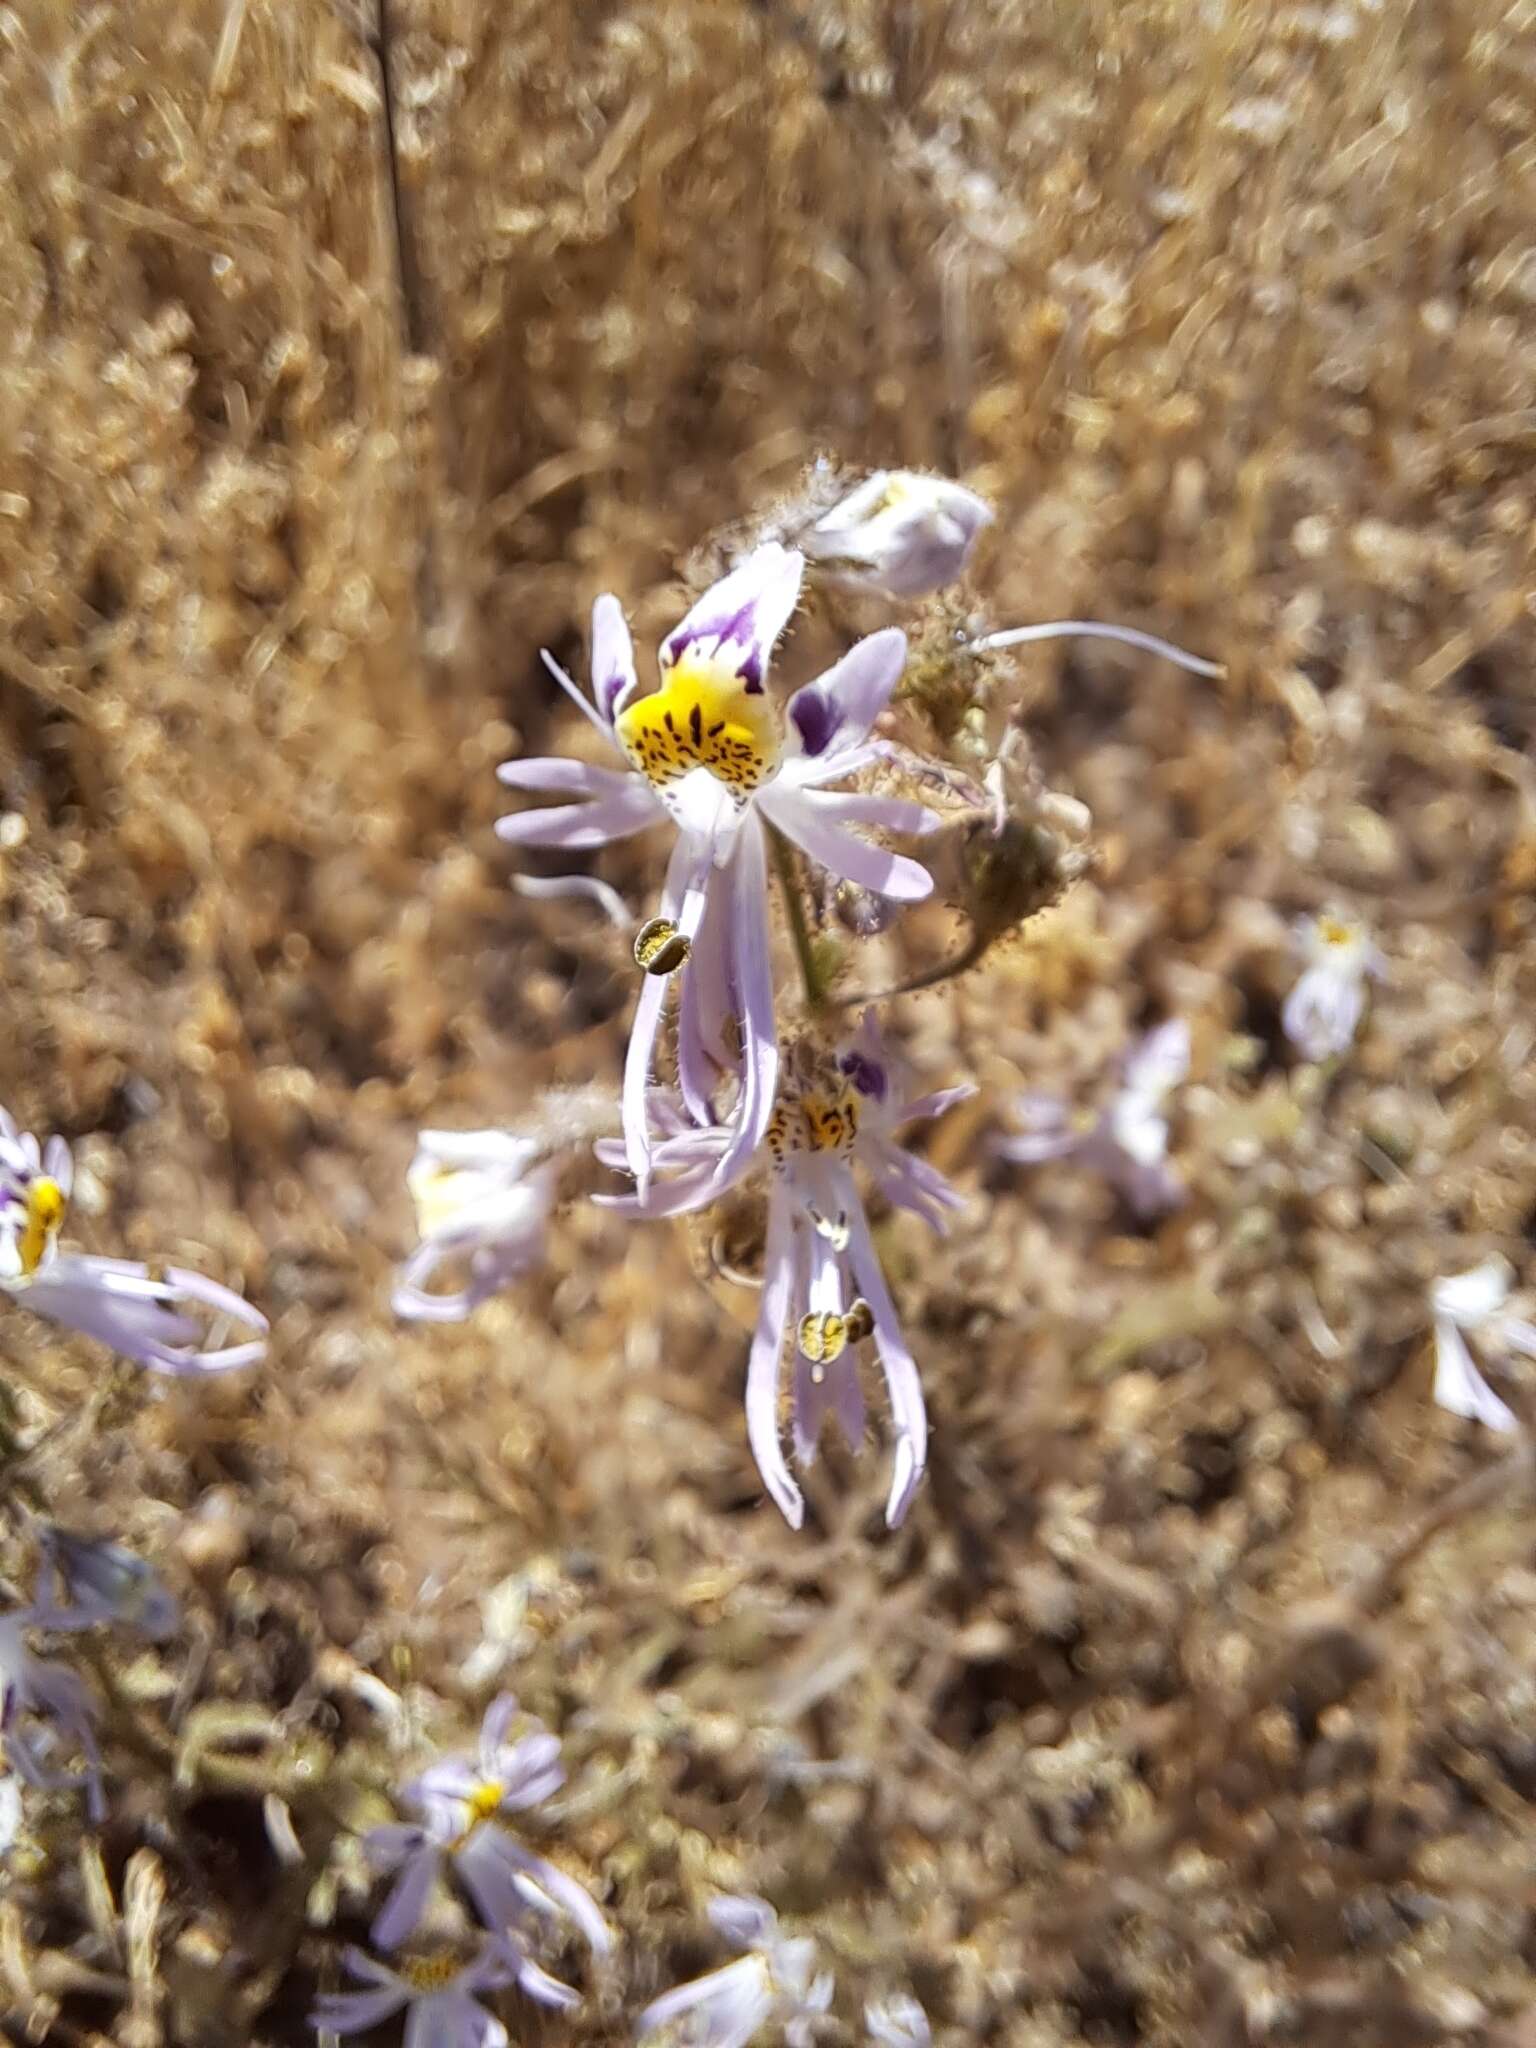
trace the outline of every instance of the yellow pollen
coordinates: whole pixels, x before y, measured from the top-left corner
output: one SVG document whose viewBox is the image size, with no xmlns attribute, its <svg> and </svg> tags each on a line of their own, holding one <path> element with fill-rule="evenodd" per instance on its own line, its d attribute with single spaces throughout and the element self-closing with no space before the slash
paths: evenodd
<svg viewBox="0 0 1536 2048">
<path fill-rule="evenodd" d="M 643 925 L 634 942 L 634 956 L 637 964 L 649 974 L 668 975 L 684 964 L 691 954 L 691 942 L 672 921 L 663 917 L 654 917 Z"/>
<path fill-rule="evenodd" d="M 779 738 L 776 715 L 767 695 L 749 693 L 739 676 L 728 667 L 686 651 L 655 692 L 631 703 L 619 714 L 615 732 L 630 762 L 658 788 L 702 766 L 743 799 L 767 780 L 778 764 Z"/>
<path fill-rule="evenodd" d="M 395 1965 L 399 1974 L 418 1991 L 429 1993 L 445 1989 L 460 1973 L 464 1965 L 451 1952 L 428 1956 L 399 1958 Z"/>
<path fill-rule="evenodd" d="M 1342 947 L 1351 944 L 1355 935 L 1350 927 L 1335 918 L 1325 918 L 1319 921 L 1318 932 L 1323 943 L 1331 947 Z"/>
<path fill-rule="evenodd" d="M 801 1353 L 813 1366 L 812 1381 L 819 1385 L 822 1377 L 822 1367 L 840 1357 L 846 1347 L 848 1333 L 846 1318 L 839 1313 L 823 1311 L 809 1313 L 801 1318 L 798 1331 L 798 1342 Z"/>
<path fill-rule="evenodd" d="M 474 1787 L 466 1802 L 476 1823 L 488 1820 L 496 1815 L 505 1796 L 505 1786 L 497 1781 L 484 1781 Z"/>
<path fill-rule="evenodd" d="M 61 1225 L 66 1211 L 66 1199 L 58 1181 L 44 1175 L 33 1182 L 26 1193 L 26 1223 L 19 1237 L 18 1250 L 23 1274 L 30 1275 L 36 1272 Z"/>
</svg>

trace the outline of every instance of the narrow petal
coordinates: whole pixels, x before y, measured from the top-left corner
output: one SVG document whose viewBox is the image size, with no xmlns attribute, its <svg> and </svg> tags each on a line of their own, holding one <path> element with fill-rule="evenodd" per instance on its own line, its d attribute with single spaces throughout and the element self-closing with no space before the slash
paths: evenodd
<svg viewBox="0 0 1536 2048">
<path fill-rule="evenodd" d="M 613 737 L 610 724 L 547 649 L 541 649 L 541 657 L 549 673 L 581 712 L 612 745 Z"/>
<path fill-rule="evenodd" d="M 640 2037 L 672 2027 L 687 2015 L 696 2015 L 688 2036 L 713 2048 L 743 2048 L 770 2018 L 776 2002 L 765 1958 L 755 1953 L 740 1958 L 707 1975 L 665 1993 L 644 2009 L 637 2024 Z"/>
<path fill-rule="evenodd" d="M 754 1948 L 769 1940 L 777 1930 L 778 1916 L 771 1904 L 758 1894 L 718 1894 L 707 1903 L 706 1912 L 711 1925 L 724 1940 L 741 1949 Z"/>
<path fill-rule="evenodd" d="M 1095 638 L 1114 642 L 1158 655 L 1191 673 L 1216 678 L 1224 677 L 1226 672 L 1222 664 L 1191 655 L 1170 642 L 1140 630 L 1090 621 L 1051 621 L 1050 622 L 998 631 L 970 643 L 970 652 L 999 651 L 1021 645 L 1067 637 Z"/>
<path fill-rule="evenodd" d="M 616 791 L 581 803 L 543 807 L 498 818 L 493 829 L 504 842 L 518 845 L 569 850 L 591 849 L 633 836 L 665 816 L 639 778 L 630 778 Z"/>
<path fill-rule="evenodd" d="M 1431 1301 L 1435 1314 L 1464 1325 L 1473 1325 L 1495 1315 L 1507 1301 L 1514 1282 L 1513 1269 L 1501 1255 L 1494 1255 L 1468 1271 L 1441 1279 L 1431 1288 Z"/>
<path fill-rule="evenodd" d="M 631 771 L 607 768 L 564 756 L 517 758 L 500 764 L 496 771 L 498 781 L 510 788 L 547 794 L 564 794 L 590 798 L 613 796 L 632 785 L 636 779 Z"/>
<path fill-rule="evenodd" d="M 876 719 L 886 707 L 904 668 L 907 649 L 906 634 L 892 627 L 863 638 L 826 673 L 791 696 L 787 708 L 788 724 L 803 755 L 823 757 L 847 752 L 865 741 Z"/>
<path fill-rule="evenodd" d="M 1517 1417 L 1488 1384 L 1475 1365 L 1462 1333 L 1448 1318 L 1441 1316 L 1435 1320 L 1436 1361 L 1433 1396 L 1438 1405 L 1459 1417 L 1478 1420 L 1497 1432 L 1516 1432 L 1520 1427 Z"/>
<path fill-rule="evenodd" d="M 774 1012 L 765 839 L 760 821 L 750 812 L 743 824 L 728 870 L 733 882 L 731 905 L 732 980 L 739 1008 L 742 1037 L 740 1094 L 731 1122 L 731 1137 L 722 1153 L 713 1179 L 713 1195 L 719 1197 L 749 1169 L 771 1120 L 778 1082 L 779 1058 Z"/>
<path fill-rule="evenodd" d="M 436 1845 L 424 1844 L 401 1863 L 393 1886 L 371 1929 L 370 1938 L 376 1947 L 388 1950 L 396 1948 L 412 1934 L 419 1923 L 438 1874 L 441 1858 Z"/>
<path fill-rule="evenodd" d="M 240 1322 L 263 1333 L 268 1327 L 265 1317 L 229 1289 L 182 1269 L 169 1268 L 157 1279 L 140 1263 L 65 1253 L 15 1292 L 25 1305 L 37 1313 L 106 1344 L 137 1363 L 174 1376 L 231 1370 L 260 1360 L 266 1348 L 262 1338 L 232 1347 L 198 1349 L 202 1329 L 199 1319 L 179 1312 L 186 1305 L 208 1307 L 216 1317 Z"/>
<path fill-rule="evenodd" d="M 886 1512 L 888 1526 L 897 1527 L 908 1512 L 926 1462 L 927 1425 L 925 1404 L 918 1370 L 902 1336 L 899 1321 L 872 1241 L 864 1212 L 851 1178 L 846 1176 L 844 1197 L 849 1223 L 849 1256 L 859 1288 L 869 1304 L 874 1323 L 875 1344 L 887 1386 L 896 1436 L 892 1480 Z"/>
<path fill-rule="evenodd" d="M 1516 1318 L 1505 1318 L 1498 1326 L 1498 1337 L 1506 1348 L 1526 1357 L 1536 1357 L 1536 1323 Z"/>
<path fill-rule="evenodd" d="M 594 699 L 604 720 L 611 726 L 638 683 L 631 635 L 620 601 L 610 593 L 597 598 L 593 608 L 591 635 L 591 662 Z"/>
<path fill-rule="evenodd" d="M 642 982 L 627 1048 L 623 1081 L 622 1112 L 626 1160 L 642 1199 L 650 1181 L 650 1145 L 646 1109 L 657 1040 L 659 1036 L 668 988 L 665 977 L 646 975 Z"/>
<path fill-rule="evenodd" d="M 376 2026 L 400 2009 L 408 1995 L 403 1987 L 380 1988 L 376 1990 L 322 1994 L 317 1996 L 311 2009 L 310 2022 L 315 2029 L 341 2034 L 366 2031 Z"/>
<path fill-rule="evenodd" d="M 773 785 L 759 793 L 758 806 L 775 826 L 829 873 L 876 893 L 907 902 L 921 901 L 932 893 L 933 881 L 927 870 L 916 861 L 869 844 L 825 821 L 812 807 L 805 793 Z"/>
<path fill-rule="evenodd" d="M 780 1437 L 779 1410 L 780 1369 L 793 1280 L 793 1222 L 790 1195 L 780 1182 L 775 1184 L 770 1197 L 763 1285 L 758 1319 L 750 1353 L 746 1386 L 746 1416 L 749 1441 L 765 1485 L 792 1529 L 803 1524 L 804 1501 L 787 1468 Z"/>
<path fill-rule="evenodd" d="M 770 654 L 798 602 L 804 564 L 802 555 L 771 542 L 755 550 L 747 560 L 703 595 L 661 645 L 660 662 L 663 674 L 677 663 L 686 650 L 697 648 L 702 656 L 720 661 L 742 680 L 749 692 L 756 693 L 763 689 Z"/>
<path fill-rule="evenodd" d="M 901 1106 L 896 1120 L 901 1123 L 936 1119 L 961 1103 L 974 1097 L 978 1091 L 975 1084 L 964 1083 L 928 1093 L 912 1099 Z"/>
<path fill-rule="evenodd" d="M 855 824 L 909 836 L 924 836 L 940 828 L 943 820 L 932 810 L 919 802 L 875 793 L 824 790 L 806 791 L 803 798 L 815 814 L 834 824 Z"/>
<path fill-rule="evenodd" d="M 1293 987 L 1282 1006 L 1281 1022 L 1286 1035 L 1307 1060 L 1320 1061 L 1347 1053 L 1354 1040 L 1364 1006 L 1363 983 L 1355 976 L 1342 975 L 1327 963 L 1308 969 Z"/>
<path fill-rule="evenodd" d="M 514 1864 L 567 1915 L 587 1941 L 594 1954 L 605 1955 L 612 1949 L 612 1936 L 601 1913 L 589 1894 L 577 1881 L 553 1863 L 524 1850 L 508 1838 L 503 1838 L 508 1861 Z"/>
</svg>

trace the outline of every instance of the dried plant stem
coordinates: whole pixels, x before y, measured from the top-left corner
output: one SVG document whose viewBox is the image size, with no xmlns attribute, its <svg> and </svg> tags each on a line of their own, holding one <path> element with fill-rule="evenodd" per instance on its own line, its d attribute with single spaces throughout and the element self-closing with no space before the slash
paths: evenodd
<svg viewBox="0 0 1536 2048">
<path fill-rule="evenodd" d="M 792 849 L 780 833 L 770 825 L 768 831 L 774 868 L 783 894 L 792 942 L 808 1007 L 813 1014 L 821 1012 L 828 1004 L 829 994 L 824 977 L 818 964 L 805 912 L 804 899 Z"/>
</svg>

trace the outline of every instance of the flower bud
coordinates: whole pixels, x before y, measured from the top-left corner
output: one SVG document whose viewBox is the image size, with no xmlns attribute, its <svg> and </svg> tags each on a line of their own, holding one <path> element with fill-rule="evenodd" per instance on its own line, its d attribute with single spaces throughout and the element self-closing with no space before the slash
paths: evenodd
<svg viewBox="0 0 1536 2048">
<path fill-rule="evenodd" d="M 994 515 L 982 498 L 950 479 L 909 471 L 877 471 L 824 515 L 799 540 L 804 553 L 828 573 L 852 587 L 894 598 L 918 598 L 941 588 L 963 574 L 976 539 Z"/>
</svg>

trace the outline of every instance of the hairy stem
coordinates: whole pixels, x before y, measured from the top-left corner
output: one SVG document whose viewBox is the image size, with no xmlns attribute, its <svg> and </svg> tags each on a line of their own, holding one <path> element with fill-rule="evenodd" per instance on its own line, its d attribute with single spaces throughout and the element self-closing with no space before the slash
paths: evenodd
<svg viewBox="0 0 1536 2048">
<path fill-rule="evenodd" d="M 772 825 L 768 830 L 774 868 L 783 894 L 792 941 L 808 1007 L 813 1014 L 819 1013 L 828 1003 L 828 993 L 823 976 L 817 962 L 805 911 L 804 901 L 793 852 L 789 844 Z"/>
</svg>

